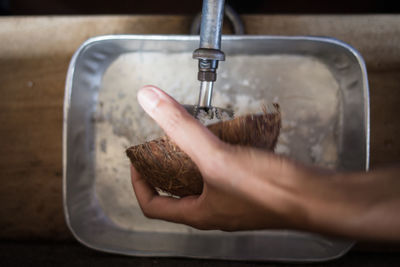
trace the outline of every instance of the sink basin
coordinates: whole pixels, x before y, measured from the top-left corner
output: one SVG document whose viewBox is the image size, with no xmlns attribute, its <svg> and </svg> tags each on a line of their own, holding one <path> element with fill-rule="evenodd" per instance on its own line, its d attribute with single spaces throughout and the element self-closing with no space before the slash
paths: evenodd
<svg viewBox="0 0 400 267">
<path fill-rule="evenodd" d="M 183 104 L 194 104 L 198 95 L 197 62 L 191 58 L 192 51 L 198 47 L 199 40 L 198 36 L 161 36 L 113 35 L 93 38 L 84 43 L 72 58 L 67 76 L 64 107 L 63 152 L 63 187 L 65 216 L 70 230 L 80 242 L 96 250 L 127 255 L 207 258 L 239 260 L 305 262 L 322 261 L 336 258 L 347 252 L 353 245 L 353 241 L 321 236 L 316 234 L 288 230 L 227 232 L 215 231 L 201 231 L 182 225 L 148 219 L 142 215 L 130 183 L 129 162 L 124 153 L 127 147 L 162 136 L 160 128 L 147 116 L 137 103 L 136 92 L 143 85 L 154 84 L 165 90 Z M 222 42 L 227 61 L 220 63 L 213 101 L 216 106 L 233 108 L 237 115 L 260 112 L 262 104 L 279 103 L 282 110 L 282 130 L 276 152 L 305 163 L 338 170 L 367 170 L 369 162 L 369 103 L 367 74 L 363 59 L 357 51 L 340 41 L 331 38 L 317 37 L 245 36 L 224 36 Z"/>
</svg>

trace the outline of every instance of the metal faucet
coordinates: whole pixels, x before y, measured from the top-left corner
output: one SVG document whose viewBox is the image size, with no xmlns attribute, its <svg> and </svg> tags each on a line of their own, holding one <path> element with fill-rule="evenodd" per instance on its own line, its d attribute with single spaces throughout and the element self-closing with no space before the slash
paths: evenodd
<svg viewBox="0 0 400 267">
<path fill-rule="evenodd" d="M 225 61 L 225 55 L 221 50 L 221 36 L 224 13 L 224 0 L 203 0 L 200 34 L 200 47 L 193 52 L 193 58 L 199 60 L 198 69 L 198 79 L 200 82 L 200 92 L 198 102 L 198 107 L 207 108 L 211 108 L 214 81 L 215 83 L 217 76 L 216 71 L 218 67 L 218 61 Z"/>
</svg>

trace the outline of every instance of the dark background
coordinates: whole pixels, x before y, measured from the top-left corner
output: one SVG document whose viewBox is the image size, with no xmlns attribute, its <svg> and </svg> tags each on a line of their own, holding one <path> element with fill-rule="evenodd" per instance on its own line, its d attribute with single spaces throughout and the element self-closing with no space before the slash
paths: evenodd
<svg viewBox="0 0 400 267">
<path fill-rule="evenodd" d="M 195 14 L 201 10 L 201 0 L 112 0 L 46 0 L 0 0 L 0 14 L 7 15 L 48 15 L 71 14 Z M 396 4 L 397 1 L 379 0 L 350 0 L 346 1 L 340 0 L 335 1 L 313 0 L 271 0 L 267 1 L 259 0 L 226 0 L 239 14 L 294 14 L 298 13 L 307 14 L 342 14 L 399 13 L 400 9 Z"/>
</svg>

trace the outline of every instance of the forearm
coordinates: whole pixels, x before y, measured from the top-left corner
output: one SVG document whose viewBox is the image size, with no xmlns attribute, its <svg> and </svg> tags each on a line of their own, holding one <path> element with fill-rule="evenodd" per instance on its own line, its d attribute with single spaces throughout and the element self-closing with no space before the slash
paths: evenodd
<svg viewBox="0 0 400 267">
<path fill-rule="evenodd" d="M 293 227 L 300 229 L 314 231 L 359 239 L 380 240 L 400 240 L 400 168 L 392 168 L 378 171 L 350 173 L 323 174 L 307 169 L 300 170 L 295 173 L 286 187 L 286 196 L 290 207 L 288 211 L 294 213 L 286 215 L 292 223 Z"/>
<path fill-rule="evenodd" d="M 399 168 L 393 168 L 365 173 L 353 173 L 328 175 L 327 177 L 314 177 L 303 183 L 308 187 L 303 189 L 307 194 L 302 197 L 302 203 L 309 217 L 308 223 L 311 229 L 317 229 L 323 232 L 351 237 L 359 239 L 394 240 L 400 240 L 400 185 Z"/>
<path fill-rule="evenodd" d="M 366 173 L 362 172 L 350 173 L 334 173 L 305 167 L 289 160 L 251 150 L 244 150 L 240 153 L 247 155 L 239 162 L 233 162 L 233 173 L 240 174 L 236 176 L 247 178 L 235 182 L 232 190 L 236 190 L 247 198 L 262 206 L 268 211 L 272 211 L 282 218 L 281 224 L 276 227 L 299 229 L 360 239 L 400 240 L 400 168 L 394 168 Z M 262 158 L 264 163 L 262 168 L 256 165 Z M 234 168 L 240 165 L 246 168 Z"/>
</svg>

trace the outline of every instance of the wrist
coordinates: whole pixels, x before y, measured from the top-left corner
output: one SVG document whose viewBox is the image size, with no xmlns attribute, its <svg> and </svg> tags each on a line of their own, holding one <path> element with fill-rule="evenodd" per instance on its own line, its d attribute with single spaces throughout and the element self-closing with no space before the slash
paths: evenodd
<svg viewBox="0 0 400 267">
<path fill-rule="evenodd" d="M 332 227 L 337 225 L 337 219 L 341 217 L 332 216 L 332 212 L 344 206 L 342 202 L 338 201 L 343 199 L 339 194 L 341 193 L 340 188 L 336 186 L 337 174 L 330 171 L 305 166 L 290 160 L 283 159 L 282 163 L 282 173 L 275 178 L 269 181 L 269 186 L 276 194 L 278 200 L 274 207 L 270 207 L 280 213 L 282 219 L 285 223 L 284 227 L 297 230 L 331 233 L 337 231 L 332 231 Z"/>
<path fill-rule="evenodd" d="M 283 209 L 283 217 L 287 222 L 288 227 L 291 229 L 307 231 L 315 231 L 316 227 L 320 225 L 320 216 L 327 210 L 322 207 L 322 202 L 317 195 L 318 189 L 330 174 L 322 171 L 310 168 L 307 168 L 297 163 L 289 162 L 289 166 L 284 167 L 286 171 L 285 178 L 279 185 L 279 187 L 284 189 L 286 193 L 284 200 L 285 209 Z"/>
<path fill-rule="evenodd" d="M 248 184 L 249 188 L 248 195 L 259 204 L 263 206 L 266 210 L 274 212 L 279 219 L 279 223 L 277 224 L 277 228 L 285 229 L 306 230 L 311 230 L 318 222 L 314 212 L 314 205 L 310 205 L 310 201 L 314 199 L 312 188 L 316 186 L 313 184 L 319 180 L 323 180 L 325 173 L 313 170 L 305 167 L 288 159 L 280 157 L 275 157 L 270 159 L 270 163 L 263 171 L 258 174 L 256 179 L 249 179 L 255 182 L 252 185 Z"/>
</svg>

